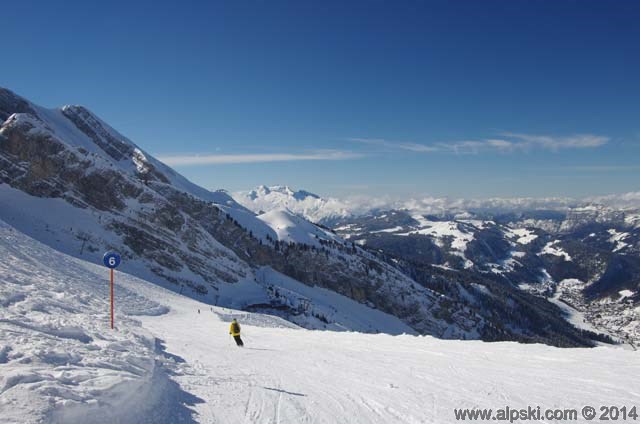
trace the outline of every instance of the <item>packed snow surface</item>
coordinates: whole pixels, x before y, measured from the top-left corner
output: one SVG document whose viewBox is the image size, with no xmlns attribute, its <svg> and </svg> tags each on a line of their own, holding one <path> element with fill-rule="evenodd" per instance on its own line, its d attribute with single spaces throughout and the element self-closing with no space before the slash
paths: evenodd
<svg viewBox="0 0 640 424">
<path fill-rule="evenodd" d="M 8 225 L 0 223 L 0 248 L 3 283 L 0 287 L 0 423 L 65 422 L 186 423 L 455 423 L 454 408 L 525 408 L 530 405 L 546 408 L 581 408 L 585 405 L 636 405 L 640 402 L 639 353 L 616 348 L 561 349 L 540 345 L 439 340 L 429 337 L 304 330 L 276 317 L 212 307 L 117 271 L 116 276 L 116 331 L 108 329 L 107 269 L 63 254 L 32 240 Z M 242 326 L 245 348 L 237 348 L 228 334 L 229 321 L 236 316 Z"/>
<path fill-rule="evenodd" d="M 205 401 L 195 405 L 200 422 L 367 423 L 455 423 L 453 408 L 493 407 L 539 405 L 545 408 L 580 408 L 585 405 L 638 404 L 640 384 L 634 376 L 640 369 L 637 353 L 608 348 L 562 350 L 546 346 L 438 340 L 430 337 L 372 335 L 244 326 L 246 348 L 237 349 L 227 335 L 228 322 L 221 322 L 218 315 L 213 313 L 197 314 L 192 305 L 183 304 L 175 307 L 166 319 L 142 318 L 145 325 L 157 334 L 166 334 L 167 349 L 191 363 L 198 364 L 195 372 L 176 376 L 182 387 Z M 194 346 L 193 333 L 209 333 Z M 226 319 L 237 316 L 242 323 L 245 313 L 227 314 Z"/>
</svg>

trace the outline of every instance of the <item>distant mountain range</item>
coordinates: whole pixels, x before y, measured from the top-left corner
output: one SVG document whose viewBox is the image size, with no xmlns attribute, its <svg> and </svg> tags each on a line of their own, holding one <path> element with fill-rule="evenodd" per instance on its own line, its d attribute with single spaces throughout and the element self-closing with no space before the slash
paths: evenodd
<svg viewBox="0 0 640 424">
<path fill-rule="evenodd" d="M 244 206 L 258 214 L 275 210 L 288 210 L 313 222 L 322 223 L 326 223 L 350 216 L 354 213 L 346 203 L 334 198 L 324 198 L 304 190 L 294 190 L 287 186 L 273 186 L 269 187 L 262 185 L 252 190 L 245 192 L 237 192 L 232 194 L 235 200 Z"/>
<path fill-rule="evenodd" d="M 268 186 L 262 185 L 252 190 L 230 193 L 235 200 L 252 211 L 258 213 L 281 209 L 287 209 L 311 221 L 330 226 L 342 218 L 364 216 L 369 214 L 391 210 L 406 210 L 413 214 L 459 217 L 463 217 L 472 214 L 486 215 L 516 213 L 530 213 L 534 211 L 548 211 L 567 212 L 571 210 L 628 210 L 640 209 L 640 191 L 602 196 L 595 196 L 578 199 L 563 197 L 534 198 L 526 197 L 471 199 L 460 199 L 441 197 L 423 197 L 391 200 L 382 196 L 355 196 L 342 199 L 330 197 L 323 197 L 305 190 L 297 190 L 285 185 Z"/>
</svg>

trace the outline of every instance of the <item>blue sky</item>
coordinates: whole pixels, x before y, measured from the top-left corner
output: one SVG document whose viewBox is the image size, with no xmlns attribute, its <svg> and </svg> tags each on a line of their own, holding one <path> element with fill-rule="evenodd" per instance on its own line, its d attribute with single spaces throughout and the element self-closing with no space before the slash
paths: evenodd
<svg viewBox="0 0 640 424">
<path fill-rule="evenodd" d="M 48 107 L 71 103 L 84 104 L 147 151 L 165 160 L 186 176 L 207 188 L 248 189 L 260 184 L 287 184 L 326 195 L 381 194 L 396 197 L 423 194 L 458 197 L 515 196 L 582 196 L 640 190 L 640 1 L 379 1 L 299 1 L 105 2 L 99 5 L 82 2 L 22 1 L 3 8 L 0 35 L 3 41 L 0 85 Z"/>
</svg>

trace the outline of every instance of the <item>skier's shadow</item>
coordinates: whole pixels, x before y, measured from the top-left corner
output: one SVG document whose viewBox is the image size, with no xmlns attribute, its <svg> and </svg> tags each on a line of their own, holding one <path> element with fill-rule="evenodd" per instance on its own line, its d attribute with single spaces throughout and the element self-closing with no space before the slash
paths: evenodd
<svg viewBox="0 0 640 424">
<path fill-rule="evenodd" d="M 256 348 L 245 348 L 245 350 L 249 350 L 264 351 L 276 351 L 278 350 L 272 349 Z"/>
<path fill-rule="evenodd" d="M 306 394 L 291 392 L 281 389 L 266 387 L 262 387 L 266 390 L 274 391 L 278 392 L 295 396 L 305 397 L 307 396 Z"/>
</svg>

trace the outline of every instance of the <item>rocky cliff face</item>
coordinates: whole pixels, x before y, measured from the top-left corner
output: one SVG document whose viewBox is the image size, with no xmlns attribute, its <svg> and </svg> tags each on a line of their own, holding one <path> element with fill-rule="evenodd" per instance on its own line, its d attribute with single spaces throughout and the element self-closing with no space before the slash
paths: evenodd
<svg viewBox="0 0 640 424">
<path fill-rule="evenodd" d="M 8 107 L 18 102 L 0 104 L 0 109 L 9 116 L 0 129 L 0 181 L 34 197 L 62 199 L 71 207 L 82 210 L 95 221 L 95 228 L 87 228 L 86 250 L 98 252 L 109 247 L 119 247 L 126 258 L 146 261 L 151 271 L 172 283 L 185 285 L 202 294 L 215 287 L 218 282 L 235 282 L 250 275 L 250 270 L 235 254 L 221 245 L 196 222 L 183 214 L 168 198 L 168 194 L 178 191 L 169 184 L 169 180 L 150 163 L 143 160 L 143 153 L 133 146 L 106 134 L 106 129 L 94 120 L 90 132 L 87 126 L 88 112 L 81 108 L 64 108 L 61 114 L 80 126 L 102 152 L 91 151 L 81 145 L 71 145 L 35 111 L 29 113 L 9 114 Z M 105 231 L 119 236 L 122 246 L 110 246 L 109 238 L 104 235 Z M 123 160 L 125 167 L 135 168 L 134 172 L 124 172 L 122 165 Z M 51 217 L 51 226 L 55 226 L 55 217 Z M 141 162 L 143 166 L 136 167 L 135 160 Z"/>
</svg>

